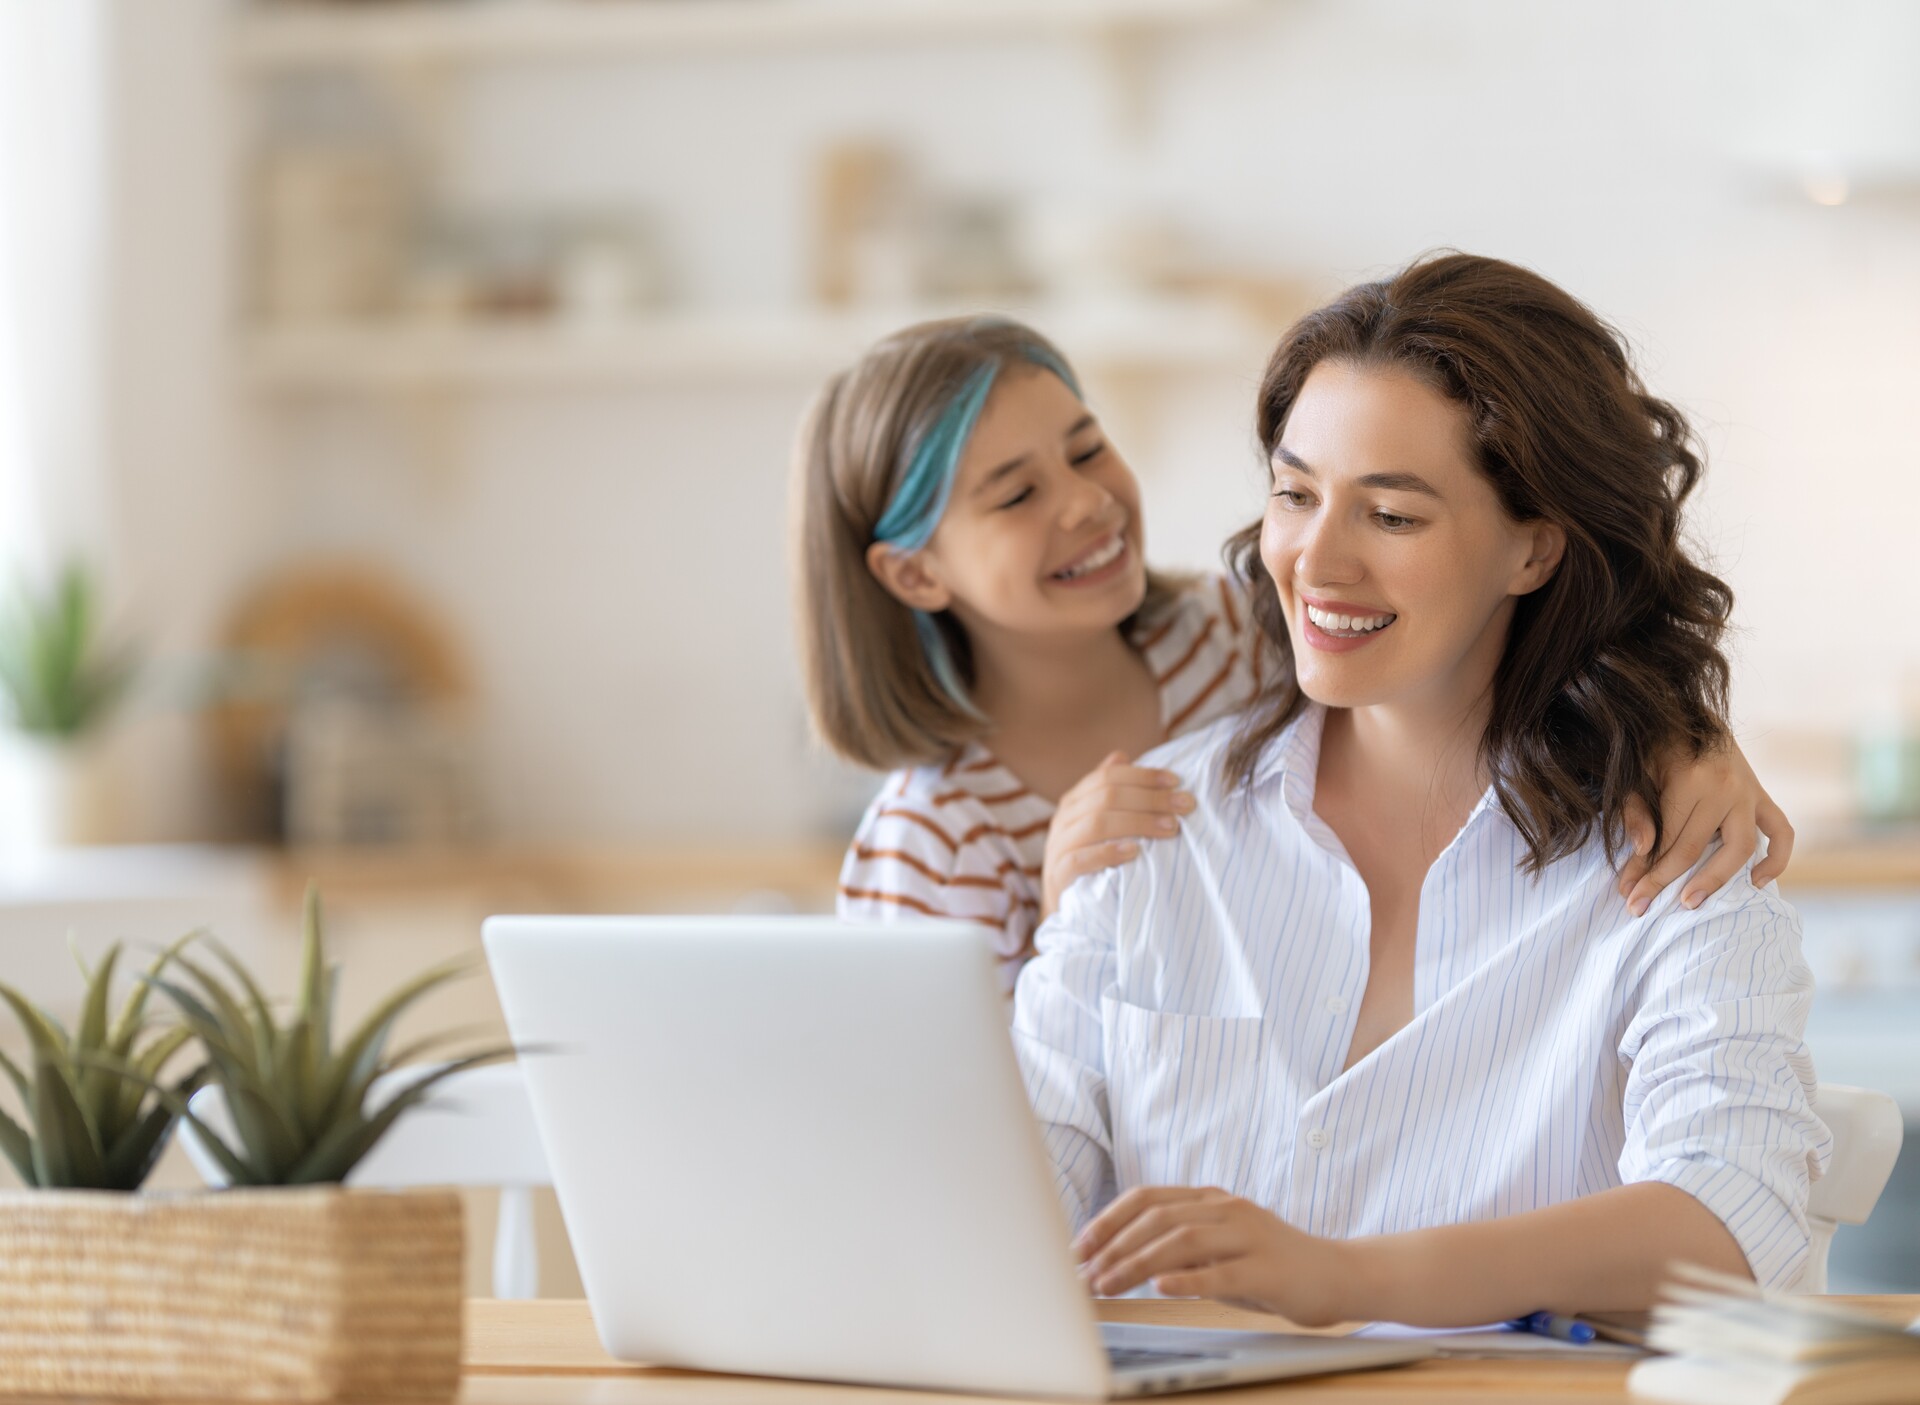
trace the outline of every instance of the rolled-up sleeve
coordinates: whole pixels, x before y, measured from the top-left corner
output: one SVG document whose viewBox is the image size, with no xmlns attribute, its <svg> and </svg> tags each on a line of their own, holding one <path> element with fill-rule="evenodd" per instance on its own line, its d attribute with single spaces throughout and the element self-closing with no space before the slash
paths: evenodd
<svg viewBox="0 0 1920 1405">
<path fill-rule="evenodd" d="M 1815 1074 L 1803 1035 L 1813 993 L 1812 976 L 1801 954 L 1799 917 L 1769 892 L 1757 893 L 1742 875 L 1692 913 L 1676 905 L 1652 928 L 1631 1017 L 1618 1050 L 1628 1067 L 1623 1105 L 1626 1139 L 1618 1167 L 1623 1181 L 1669 1183 L 1695 1197 L 1720 1219 L 1741 1248 L 1759 1285 L 1788 1287 L 1800 1276 L 1809 1252 L 1807 1209 L 1811 1183 L 1823 1173 L 1832 1141 L 1814 1110 Z"/>
<path fill-rule="evenodd" d="M 1115 964 L 1114 937 L 1120 871 L 1110 870 L 1080 880 L 1068 889 L 1057 912 L 1036 933 L 1036 954 L 1021 971 L 1016 991 L 1012 1041 L 1055 1175 L 1056 1186 L 1075 1234 L 1115 1193 L 1111 1133 L 1101 1012 L 1103 995 L 1111 994 Z"/>
</svg>

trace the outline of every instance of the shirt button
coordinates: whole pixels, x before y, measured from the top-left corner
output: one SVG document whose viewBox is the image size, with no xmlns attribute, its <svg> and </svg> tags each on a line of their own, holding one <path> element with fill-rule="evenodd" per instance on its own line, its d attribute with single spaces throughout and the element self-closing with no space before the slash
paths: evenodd
<svg viewBox="0 0 1920 1405">
<path fill-rule="evenodd" d="M 1329 1143 L 1331 1139 L 1329 1132 L 1322 1128 L 1316 1128 L 1309 1132 L 1306 1138 L 1307 1144 L 1315 1150 L 1324 1149 Z"/>
<path fill-rule="evenodd" d="M 1325 1002 L 1325 1009 L 1330 1013 L 1336 1015 L 1343 1015 L 1349 1007 L 1349 1002 L 1342 996 L 1335 995 L 1328 998 Z"/>
</svg>

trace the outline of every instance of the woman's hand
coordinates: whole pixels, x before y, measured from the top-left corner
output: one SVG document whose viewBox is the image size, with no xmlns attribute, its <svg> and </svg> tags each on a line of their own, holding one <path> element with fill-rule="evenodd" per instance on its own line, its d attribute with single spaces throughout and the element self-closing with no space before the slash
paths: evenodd
<svg viewBox="0 0 1920 1405">
<path fill-rule="evenodd" d="M 1170 836 L 1178 830 L 1178 817 L 1191 812 L 1196 802 L 1191 795 L 1179 789 L 1179 778 L 1170 771 L 1132 766 L 1124 754 L 1116 751 L 1062 796 L 1050 826 L 1043 863 L 1043 918 L 1052 914 L 1066 888 L 1081 875 L 1125 863 L 1139 853 L 1139 839 Z"/>
<path fill-rule="evenodd" d="M 1752 870 L 1751 881 L 1761 887 L 1784 873 L 1793 851 L 1794 831 L 1786 816 L 1768 795 L 1737 746 L 1730 739 L 1695 758 L 1683 752 L 1670 758 L 1664 769 L 1660 800 L 1665 847 L 1659 855 L 1652 854 L 1653 828 L 1651 815 L 1637 796 L 1629 801 L 1626 822 L 1632 853 L 1622 869 L 1618 886 L 1634 916 L 1642 915 L 1660 890 L 1693 868 L 1717 831 L 1723 847 L 1691 881 L 1681 903 L 1692 910 L 1740 871 L 1757 850 L 1759 833 L 1769 840 L 1768 856 Z"/>
<path fill-rule="evenodd" d="M 1074 1245 L 1083 1278 L 1096 1293 L 1117 1296 L 1149 1281 L 1168 1296 L 1205 1297 L 1280 1315 L 1301 1326 L 1325 1326 L 1344 1319 L 1339 1305 L 1350 1296 L 1351 1268 L 1344 1243 L 1304 1234 L 1254 1203 L 1211 1188 L 1150 1187 L 1126 1191 L 1088 1225 Z"/>
</svg>

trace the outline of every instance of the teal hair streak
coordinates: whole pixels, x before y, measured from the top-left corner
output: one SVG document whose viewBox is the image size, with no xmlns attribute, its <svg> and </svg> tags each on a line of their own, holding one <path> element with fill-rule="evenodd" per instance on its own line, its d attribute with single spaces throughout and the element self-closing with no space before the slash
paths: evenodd
<svg viewBox="0 0 1920 1405">
<path fill-rule="evenodd" d="M 899 487 L 874 529 L 874 539 L 900 553 L 911 553 L 925 547 L 945 513 L 962 454 L 988 398 L 1001 365 L 990 360 L 971 375 L 915 449 Z M 942 688 L 955 703 L 972 716 L 985 720 L 969 699 L 947 639 L 931 613 L 914 610 L 916 630 L 923 652 Z M 1044 347 L 1036 345 L 1020 348 L 1025 359 L 1057 376 L 1077 398 L 1083 398 L 1080 387 L 1066 364 Z M 1000 326 L 995 319 L 980 319 L 978 327 Z"/>
</svg>

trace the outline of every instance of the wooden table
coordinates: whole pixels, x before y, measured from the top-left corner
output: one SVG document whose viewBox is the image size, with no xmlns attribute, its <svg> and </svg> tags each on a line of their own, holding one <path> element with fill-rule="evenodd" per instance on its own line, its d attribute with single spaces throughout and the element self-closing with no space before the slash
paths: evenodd
<svg viewBox="0 0 1920 1405">
<path fill-rule="evenodd" d="M 994 1398 L 713 1375 L 620 1364 L 600 1348 L 583 1300 L 511 1302 L 478 1300 L 469 1303 L 467 1367 L 462 1399 L 465 1405 L 648 1405 L 689 1400 L 700 1405 L 807 1405 L 832 1400 L 878 1405 L 939 1400 L 980 1402 Z M 1566 1360 L 1455 1360 L 1425 1361 L 1394 1369 L 1207 1392 L 1183 1397 L 1199 1404 L 1260 1399 L 1300 1405 L 1330 1400 L 1345 1405 L 1407 1405 L 1420 1401 L 1577 1402 L 1623 1402 L 1628 1364 L 1617 1360 L 1588 1363 Z M 1214 1304 L 1195 1302 L 1117 1301 L 1099 1304 L 1103 1319 L 1189 1326 L 1290 1330 L 1283 1321 Z M 1905 1324 L 1920 1313 L 1920 1295 L 1832 1299 Z"/>
</svg>

